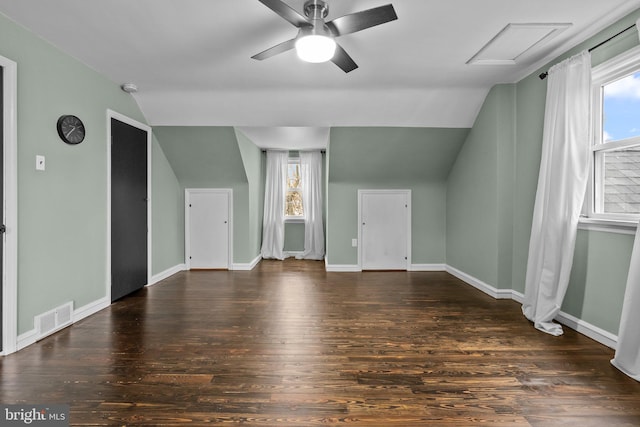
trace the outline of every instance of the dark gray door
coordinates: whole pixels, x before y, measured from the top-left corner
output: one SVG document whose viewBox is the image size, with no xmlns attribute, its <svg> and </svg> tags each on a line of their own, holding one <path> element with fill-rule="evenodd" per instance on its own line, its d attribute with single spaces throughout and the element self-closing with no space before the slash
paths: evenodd
<svg viewBox="0 0 640 427">
<path fill-rule="evenodd" d="M 147 285 L 147 235 L 148 231 L 147 216 L 147 132 L 115 119 L 111 119 L 112 144 L 111 149 L 111 264 L 111 300 L 115 301 Z"/>
<path fill-rule="evenodd" d="M 4 168 L 3 150 L 4 134 L 3 124 L 4 120 L 3 89 L 3 67 L 0 67 L 0 353 L 3 349 L 3 332 L 4 328 L 3 321 L 3 299 L 2 299 L 4 283 L 2 279 L 3 275 L 2 265 L 3 265 L 4 250 L 3 243 L 4 239 L 2 235 L 5 231 L 4 220 L 4 209 L 1 208 L 4 200 L 3 188 Z"/>
</svg>

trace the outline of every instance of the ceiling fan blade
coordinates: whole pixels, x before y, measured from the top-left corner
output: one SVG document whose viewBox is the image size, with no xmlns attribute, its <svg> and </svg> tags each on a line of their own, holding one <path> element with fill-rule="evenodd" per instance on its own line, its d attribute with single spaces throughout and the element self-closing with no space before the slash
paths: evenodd
<svg viewBox="0 0 640 427">
<path fill-rule="evenodd" d="M 292 49 L 295 47 L 295 43 L 296 39 L 288 40 L 272 47 L 251 57 L 253 59 L 259 60 L 263 60 Z"/>
<path fill-rule="evenodd" d="M 269 8 L 283 18 L 295 26 L 299 28 L 311 25 L 307 19 L 301 15 L 296 11 L 281 0 L 258 0 L 263 4 Z"/>
<path fill-rule="evenodd" d="M 355 62 L 343 48 L 337 43 L 335 53 L 331 61 L 339 67 L 346 73 L 348 73 L 358 68 L 358 66 Z"/>
<path fill-rule="evenodd" d="M 378 7 L 343 16 L 326 23 L 326 24 L 335 36 L 341 36 L 359 31 L 391 21 L 396 20 L 397 16 L 392 4 Z"/>
</svg>

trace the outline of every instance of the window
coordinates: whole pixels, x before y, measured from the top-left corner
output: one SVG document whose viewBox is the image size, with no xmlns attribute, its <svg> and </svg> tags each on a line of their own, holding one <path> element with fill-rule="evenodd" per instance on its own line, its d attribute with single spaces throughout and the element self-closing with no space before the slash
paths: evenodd
<svg viewBox="0 0 640 427">
<path fill-rule="evenodd" d="M 593 69 L 593 117 L 594 126 L 592 150 L 592 164 L 589 196 L 587 202 L 590 217 L 600 219 L 637 221 L 640 217 L 640 50 L 635 49 Z"/>
<path fill-rule="evenodd" d="M 286 188 L 285 209 L 285 218 L 289 220 L 296 219 L 304 219 L 304 209 L 302 193 L 301 166 L 299 158 L 290 158 L 288 163 Z"/>
</svg>

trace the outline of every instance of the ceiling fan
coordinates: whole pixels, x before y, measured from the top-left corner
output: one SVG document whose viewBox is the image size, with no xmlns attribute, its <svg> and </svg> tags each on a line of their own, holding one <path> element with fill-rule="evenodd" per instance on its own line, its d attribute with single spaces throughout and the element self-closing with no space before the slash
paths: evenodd
<svg viewBox="0 0 640 427">
<path fill-rule="evenodd" d="M 304 3 L 304 17 L 281 0 L 258 0 L 263 4 L 299 29 L 296 37 L 281 43 L 255 55 L 251 58 L 258 60 L 263 60 L 295 48 L 300 58 L 308 62 L 324 62 L 330 60 L 347 73 L 359 67 L 341 46 L 335 42 L 335 38 L 352 33 L 398 19 L 395 10 L 391 4 L 362 11 L 340 17 L 328 22 L 323 21 L 328 14 L 328 4 L 322 0 L 309 0 Z"/>
</svg>

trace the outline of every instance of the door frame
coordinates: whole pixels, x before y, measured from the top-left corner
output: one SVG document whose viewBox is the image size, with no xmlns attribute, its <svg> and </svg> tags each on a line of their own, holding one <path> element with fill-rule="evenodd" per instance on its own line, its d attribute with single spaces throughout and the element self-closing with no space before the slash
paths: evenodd
<svg viewBox="0 0 640 427">
<path fill-rule="evenodd" d="M 357 248 L 358 268 L 362 271 L 363 264 L 362 255 L 363 215 L 363 211 L 362 207 L 363 203 L 363 198 L 365 195 L 386 194 L 399 194 L 406 195 L 407 199 L 407 231 L 407 245 L 406 252 L 407 250 L 406 270 L 409 271 L 411 266 L 412 258 L 411 247 L 412 249 L 412 220 L 411 216 L 412 208 L 412 195 L 410 189 L 358 189 L 358 243 Z"/>
<path fill-rule="evenodd" d="M 17 314 L 18 301 L 17 292 L 18 284 L 17 280 L 18 270 L 18 220 L 17 197 L 17 63 L 0 55 L 0 65 L 3 69 L 3 109 L 2 113 L 3 127 L 3 148 L 4 160 L 3 164 L 4 180 L 4 193 L 3 208 L 6 231 L 2 236 L 4 250 L 2 258 L 3 267 L 2 288 L 3 295 L 2 302 L 2 314 L 3 342 L 1 355 L 7 355 L 17 351 L 17 333 L 18 329 Z"/>
<path fill-rule="evenodd" d="M 111 252 L 111 188 L 112 147 L 111 140 L 111 119 L 115 119 L 119 121 L 147 132 L 147 280 L 145 286 L 147 286 L 151 283 L 152 271 L 152 232 L 152 197 L 152 127 L 112 110 L 107 109 L 106 116 L 107 137 L 106 141 L 107 147 L 107 203 L 106 236 L 106 297 L 111 303 L 111 287 L 112 283 L 111 270 L 112 265 Z"/>
<path fill-rule="evenodd" d="M 184 204 L 185 214 L 185 265 L 187 270 L 191 269 L 190 256 L 190 218 L 189 211 L 190 195 L 194 193 L 222 193 L 227 195 L 228 201 L 228 227 L 229 227 L 227 247 L 228 253 L 227 268 L 232 271 L 233 261 L 233 190 L 228 188 L 185 188 L 185 206 Z"/>
</svg>

